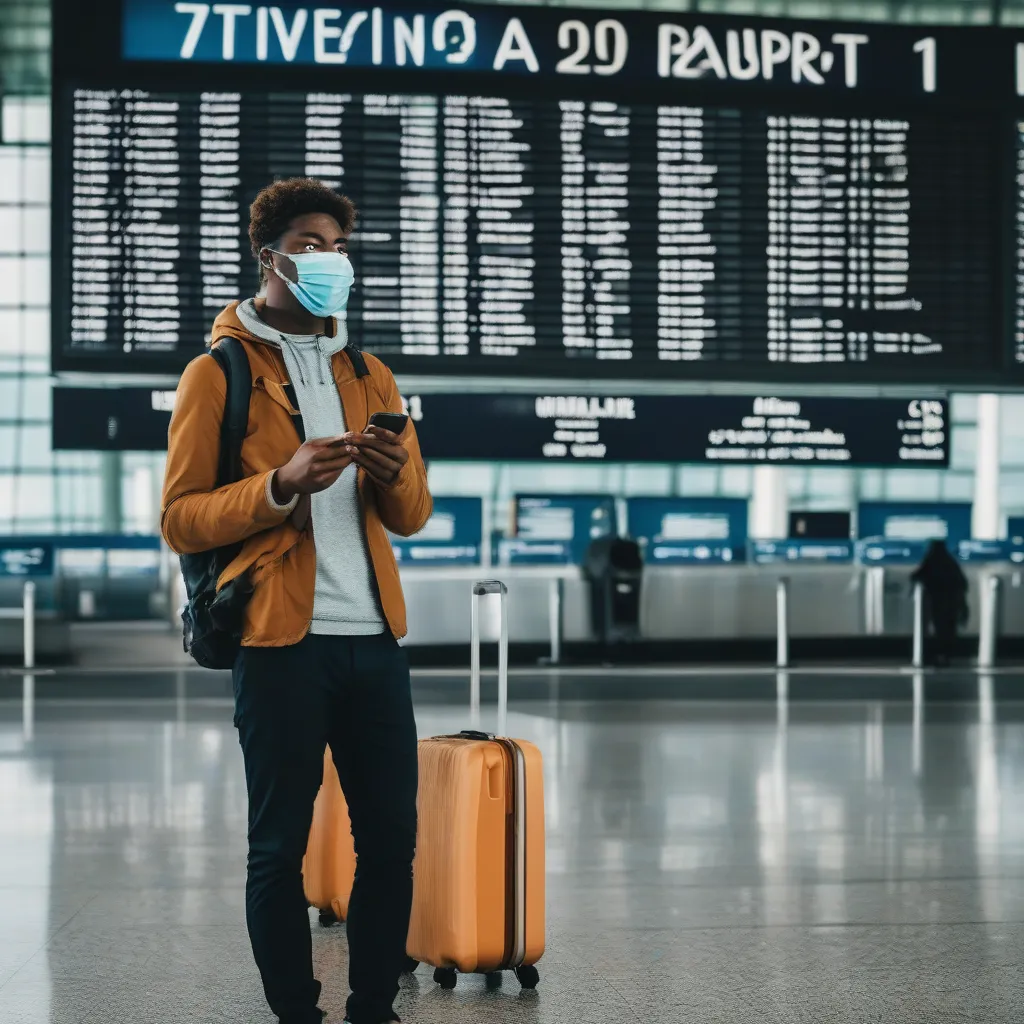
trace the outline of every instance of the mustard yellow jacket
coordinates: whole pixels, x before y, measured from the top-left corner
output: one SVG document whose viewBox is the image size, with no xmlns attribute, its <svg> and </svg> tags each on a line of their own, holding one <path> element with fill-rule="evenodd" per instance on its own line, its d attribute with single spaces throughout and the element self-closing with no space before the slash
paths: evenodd
<svg viewBox="0 0 1024 1024">
<path fill-rule="evenodd" d="M 162 502 L 161 529 L 167 544 L 178 554 L 201 552 L 242 542 L 241 551 L 221 575 L 219 587 L 247 572 L 254 591 L 245 613 L 242 642 L 246 646 L 286 646 L 297 642 L 308 632 L 312 615 L 316 567 L 313 525 L 309 516 L 287 516 L 274 511 L 265 499 L 268 475 L 288 462 L 300 444 L 286 392 L 287 370 L 280 349 L 250 334 L 240 323 L 234 302 L 217 317 L 212 335 L 214 345 L 227 336 L 240 339 L 248 355 L 253 377 L 248 429 L 242 448 L 243 480 L 215 488 L 226 387 L 225 375 L 215 361 L 204 354 L 191 362 L 180 379 L 171 424 Z M 387 531 L 405 537 L 420 531 L 432 512 L 432 502 L 415 430 L 411 420 L 402 439 L 411 456 L 394 485 L 384 489 L 359 468 L 358 486 L 367 545 L 385 619 L 397 639 L 407 632 L 404 596 Z M 372 355 L 364 355 L 370 375 L 358 379 L 345 349 L 332 356 L 332 366 L 348 429 L 362 430 L 376 411 L 402 412 L 401 398 L 391 372 Z M 338 329 L 332 319 L 329 334 Z"/>
</svg>

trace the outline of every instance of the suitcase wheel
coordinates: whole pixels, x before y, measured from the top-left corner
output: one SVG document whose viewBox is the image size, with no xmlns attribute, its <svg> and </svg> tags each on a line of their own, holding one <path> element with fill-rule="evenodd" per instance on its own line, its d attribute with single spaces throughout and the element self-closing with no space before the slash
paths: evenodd
<svg viewBox="0 0 1024 1024">
<path fill-rule="evenodd" d="M 457 983 L 457 974 L 454 968 L 436 968 L 433 975 L 433 979 L 443 990 L 455 990 Z"/>
<path fill-rule="evenodd" d="M 319 911 L 319 922 L 320 926 L 325 928 L 330 927 L 338 923 L 338 919 L 332 909 L 328 907 Z"/>
<path fill-rule="evenodd" d="M 532 966 L 522 966 L 515 969 L 516 976 L 524 990 L 532 990 L 536 989 L 540 979 L 539 973 L 536 967 Z"/>
<path fill-rule="evenodd" d="M 411 957 L 407 956 L 405 959 L 403 969 L 403 973 L 407 974 L 411 974 L 415 973 L 419 965 L 419 961 Z"/>
<path fill-rule="evenodd" d="M 503 973 L 499 971 L 485 974 L 485 983 L 487 990 L 496 990 L 502 987 L 503 983 Z"/>
</svg>

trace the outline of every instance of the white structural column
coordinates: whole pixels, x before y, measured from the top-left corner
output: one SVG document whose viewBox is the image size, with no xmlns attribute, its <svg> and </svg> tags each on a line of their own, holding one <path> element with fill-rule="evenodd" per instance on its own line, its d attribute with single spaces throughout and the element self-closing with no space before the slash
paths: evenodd
<svg viewBox="0 0 1024 1024">
<path fill-rule="evenodd" d="M 753 484 L 750 511 L 749 534 L 752 539 L 765 540 L 777 540 L 786 538 L 788 534 L 788 518 L 789 504 L 787 472 L 785 467 L 766 465 L 755 467 L 753 473 Z"/>
<path fill-rule="evenodd" d="M 982 394 L 978 396 L 976 462 L 974 490 L 972 534 L 975 539 L 992 540 L 999 539 L 1001 532 L 1000 485 L 1000 396 L 996 394 Z"/>
</svg>

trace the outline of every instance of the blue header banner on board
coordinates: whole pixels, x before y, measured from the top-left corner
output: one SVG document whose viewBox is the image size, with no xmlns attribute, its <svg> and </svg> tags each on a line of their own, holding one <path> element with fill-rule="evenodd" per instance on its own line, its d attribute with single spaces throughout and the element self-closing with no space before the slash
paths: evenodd
<svg viewBox="0 0 1024 1024">
<path fill-rule="evenodd" d="M 1014 33 L 975 29 L 904 26 L 717 16 L 703 13 L 574 9 L 540 6 L 409 4 L 339 8 L 296 0 L 281 0 L 275 5 L 190 2 L 175 0 L 123 0 L 121 58 L 133 61 L 334 66 L 354 68 L 463 71 L 572 81 L 583 76 L 615 82 L 674 80 L 775 93 L 878 94 L 922 100 L 957 98 L 968 89 L 1010 97 L 1014 87 Z"/>
<path fill-rule="evenodd" d="M 628 532 L 640 543 L 646 564 L 699 563 L 731 563 L 744 561 L 746 552 L 748 505 L 743 499 L 630 498 L 627 502 Z"/>
<path fill-rule="evenodd" d="M 392 547 L 399 566 L 420 565 L 477 565 L 481 563 L 483 534 L 482 501 L 476 497 L 435 497 L 433 513 L 421 532 L 410 538 L 391 537 Z"/>
<path fill-rule="evenodd" d="M 344 66 L 354 68 L 484 71 L 527 74 L 539 72 L 538 47 L 521 18 L 494 9 L 447 9 L 439 6 L 338 8 L 285 0 L 274 6 L 197 3 L 182 3 L 175 0 L 126 0 L 123 11 L 122 52 L 125 59 L 200 63 Z"/>
</svg>

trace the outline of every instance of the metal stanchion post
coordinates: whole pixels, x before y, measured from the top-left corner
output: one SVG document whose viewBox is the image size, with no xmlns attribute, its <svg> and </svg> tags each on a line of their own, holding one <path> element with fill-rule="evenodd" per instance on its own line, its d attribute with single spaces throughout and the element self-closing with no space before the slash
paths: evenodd
<svg viewBox="0 0 1024 1024">
<path fill-rule="evenodd" d="M 776 694 L 777 726 L 783 730 L 788 724 L 789 698 L 789 670 L 781 669 L 776 672 Z"/>
<path fill-rule="evenodd" d="M 885 570 L 880 566 L 870 566 L 864 570 L 864 591 L 865 605 L 864 618 L 867 635 L 875 636 L 883 634 L 885 629 L 884 618 L 884 602 Z"/>
<path fill-rule="evenodd" d="M 31 581 L 25 581 L 23 592 L 23 633 L 24 667 L 30 669 L 35 667 L 35 583 Z"/>
<path fill-rule="evenodd" d="M 789 639 L 788 616 L 788 578 L 782 577 L 777 582 L 776 592 L 777 632 L 777 668 L 784 669 L 789 666 Z"/>
<path fill-rule="evenodd" d="M 912 768 L 915 776 L 920 776 L 922 768 L 923 733 L 924 673 L 915 670 L 912 681 Z"/>
<path fill-rule="evenodd" d="M 23 738 L 25 742 L 31 742 L 34 738 L 35 698 L 35 674 L 26 672 L 23 676 Z"/>
<path fill-rule="evenodd" d="M 549 584 L 549 623 L 550 653 L 548 664 L 559 665 L 561 661 L 563 633 L 563 607 L 564 581 L 561 576 L 550 579 Z"/>
<path fill-rule="evenodd" d="M 912 668 L 919 669 L 923 667 L 924 657 L 924 596 L 922 583 L 914 583 L 913 592 L 913 631 Z"/>
<path fill-rule="evenodd" d="M 984 668 L 992 668 L 995 662 L 997 634 L 998 596 L 1000 581 L 998 575 L 992 574 L 982 579 L 979 637 L 978 666 Z"/>
</svg>

